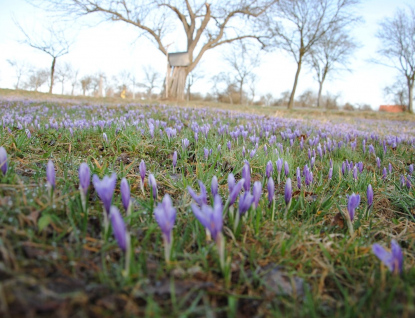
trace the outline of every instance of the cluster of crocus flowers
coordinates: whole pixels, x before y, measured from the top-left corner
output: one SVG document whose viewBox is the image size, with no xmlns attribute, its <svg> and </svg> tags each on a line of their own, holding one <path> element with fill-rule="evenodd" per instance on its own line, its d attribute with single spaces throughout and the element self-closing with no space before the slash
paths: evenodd
<svg viewBox="0 0 415 318">
<path fill-rule="evenodd" d="M 171 197 L 166 193 L 161 203 L 160 202 L 154 210 L 154 215 L 157 222 L 162 231 L 163 239 L 164 243 L 165 259 L 167 263 L 170 262 L 171 250 L 173 241 L 173 237 L 172 230 L 173 229 L 176 217 L 176 211 L 173 207 Z"/>
<path fill-rule="evenodd" d="M 389 252 L 385 250 L 385 248 L 378 244 L 373 244 L 372 249 L 373 252 L 392 273 L 396 275 L 401 274 L 403 270 L 403 254 L 401 249 L 398 243 L 394 239 L 391 242 L 391 251 Z"/>
<path fill-rule="evenodd" d="M 222 202 L 220 197 L 217 193 L 214 198 L 213 208 L 205 203 L 200 207 L 192 202 L 191 207 L 194 214 L 199 221 L 209 234 L 208 237 L 211 237 L 213 241 L 215 241 L 218 250 L 221 269 L 224 270 L 225 268 L 225 244 L 224 239 L 222 234 L 223 220 L 223 213 Z"/>
<path fill-rule="evenodd" d="M 7 159 L 7 153 L 4 147 L 0 147 L 0 171 L 2 172 L 3 176 L 5 176 L 7 172 L 8 168 Z"/>
</svg>

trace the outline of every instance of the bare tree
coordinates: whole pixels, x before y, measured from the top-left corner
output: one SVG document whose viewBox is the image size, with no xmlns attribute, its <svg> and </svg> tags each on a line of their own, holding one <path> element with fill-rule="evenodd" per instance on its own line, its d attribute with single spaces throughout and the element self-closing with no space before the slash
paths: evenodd
<svg viewBox="0 0 415 318">
<path fill-rule="evenodd" d="M 52 57 L 52 62 L 50 70 L 50 80 L 49 93 L 52 93 L 54 84 L 54 79 L 56 62 L 57 58 L 58 58 L 69 53 L 70 44 L 67 40 L 63 31 L 61 30 L 57 30 L 54 26 L 50 26 L 45 29 L 46 32 L 40 32 L 44 35 L 39 35 L 39 33 L 33 32 L 30 34 L 24 30 L 22 26 L 21 26 L 16 22 L 17 26 L 19 27 L 25 38 L 22 42 L 38 50 L 42 51 L 46 53 Z"/>
<path fill-rule="evenodd" d="M 24 85 L 25 88 L 32 89 L 37 92 L 40 87 L 47 82 L 49 76 L 49 72 L 45 69 L 33 69 L 30 73 L 28 80 Z"/>
<path fill-rule="evenodd" d="M 14 68 L 16 76 L 16 80 L 15 89 L 18 90 L 19 88 L 20 82 L 23 76 L 28 73 L 30 67 L 27 63 L 23 61 L 19 61 L 15 59 L 8 59 L 7 62 Z"/>
<path fill-rule="evenodd" d="M 296 90 L 302 65 L 304 61 L 309 55 L 312 49 L 322 38 L 327 32 L 331 31 L 336 32 L 351 25 L 359 20 L 351 9 L 358 4 L 361 0 L 279 0 L 272 21 L 267 21 L 274 35 L 274 44 L 277 48 L 288 52 L 295 60 L 297 67 L 293 86 L 288 105 L 289 109 L 293 108 L 295 95 Z"/>
<path fill-rule="evenodd" d="M 393 84 L 384 88 L 384 95 L 388 100 L 397 105 L 407 105 L 408 99 L 408 92 L 407 85 L 406 81 L 403 81 L 402 78 L 398 78 Z"/>
<path fill-rule="evenodd" d="M 67 80 L 69 80 L 72 75 L 73 71 L 72 65 L 68 62 L 66 62 L 66 63 L 58 65 L 57 69 L 56 70 L 56 81 L 60 83 L 61 83 L 61 93 L 63 96 L 64 92 L 64 85 Z"/>
<path fill-rule="evenodd" d="M 143 67 L 144 77 L 139 86 L 146 88 L 147 98 L 151 100 L 152 96 L 154 89 L 160 86 L 161 76 L 153 67 L 147 65 Z"/>
<path fill-rule="evenodd" d="M 239 93 L 239 103 L 243 105 L 243 101 L 244 85 L 248 83 L 249 77 L 253 75 L 254 69 L 259 66 L 259 57 L 258 53 L 248 48 L 247 45 L 242 42 L 238 41 L 237 45 L 235 45 L 231 51 L 224 55 L 224 59 L 230 67 L 234 78 L 233 81 L 238 87 Z"/>
<path fill-rule="evenodd" d="M 357 45 L 349 35 L 342 30 L 330 30 L 323 35 L 319 42 L 311 49 L 310 54 L 311 59 L 307 60 L 314 72 L 315 77 L 319 84 L 319 87 L 317 99 L 317 107 L 321 107 L 321 101 L 323 85 L 328 75 L 343 70 L 351 71 L 347 66 L 349 58 L 352 56 L 357 47 Z"/>
<path fill-rule="evenodd" d="M 277 0 L 272 0 L 216 1 L 212 4 L 199 0 L 190 1 L 160 0 L 141 1 L 125 0 L 31 0 L 40 4 L 49 4 L 48 8 L 61 13 L 66 16 L 70 15 L 76 17 L 94 14 L 99 15 L 102 20 L 113 21 L 119 21 L 137 27 L 143 35 L 147 36 L 164 55 L 168 55 L 167 44 L 173 33 L 181 27 L 184 32 L 179 35 L 186 40 L 186 50 L 188 54 L 189 62 L 184 66 L 175 67 L 169 86 L 169 96 L 184 100 L 184 94 L 186 79 L 189 73 L 195 68 L 202 58 L 205 52 L 224 44 L 243 39 L 254 38 L 261 42 L 266 30 L 256 28 L 260 16 L 264 15 L 267 11 Z M 237 27 L 243 24 L 243 28 Z"/>
<path fill-rule="evenodd" d="M 413 92 L 415 80 L 415 7 L 408 7 L 408 12 L 398 8 L 393 18 L 386 18 L 380 23 L 380 27 L 376 35 L 381 41 L 382 45 L 378 52 L 379 54 L 387 59 L 387 63 L 383 63 L 383 61 L 377 61 L 380 63 L 395 68 L 405 78 L 407 87 L 408 94 L 407 103 L 409 112 L 413 114 Z"/>
<path fill-rule="evenodd" d="M 89 90 L 93 81 L 93 78 L 90 76 L 84 76 L 80 81 L 83 93 L 83 96 L 85 96 L 87 91 Z"/>
</svg>

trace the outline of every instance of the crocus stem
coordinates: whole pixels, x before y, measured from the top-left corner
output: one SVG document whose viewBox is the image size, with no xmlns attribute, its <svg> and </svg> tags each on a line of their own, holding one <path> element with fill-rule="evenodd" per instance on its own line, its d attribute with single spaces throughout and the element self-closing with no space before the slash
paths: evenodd
<svg viewBox="0 0 415 318">
<path fill-rule="evenodd" d="M 131 241 L 129 232 L 127 232 L 126 235 L 126 244 L 125 263 L 125 267 L 124 276 L 128 278 L 130 273 L 131 254 L 132 252 Z"/>
<path fill-rule="evenodd" d="M 164 249 L 165 259 L 166 263 L 170 263 L 171 247 L 172 249 L 173 237 L 171 231 L 170 233 L 170 239 L 164 234 L 163 233 Z"/>
<path fill-rule="evenodd" d="M 234 226 L 233 230 L 234 228 L 234 233 L 236 233 L 238 226 L 240 218 L 240 215 L 237 211 L 236 214 L 234 221 Z"/>
<path fill-rule="evenodd" d="M 140 179 L 140 185 L 143 195 L 145 195 L 144 188 L 144 183 L 142 179 Z"/>
<path fill-rule="evenodd" d="M 126 213 L 127 217 L 131 216 L 132 204 L 131 199 L 128 205 L 128 207 Z"/>
<path fill-rule="evenodd" d="M 280 183 L 280 173 L 278 173 L 277 181 L 279 185 Z"/>
<path fill-rule="evenodd" d="M 223 236 L 221 232 L 217 235 L 216 242 L 219 255 L 220 265 L 220 266 L 223 273 L 225 272 L 225 265 L 226 267 L 225 258 L 225 241 Z"/>
<path fill-rule="evenodd" d="M 274 221 L 275 215 L 275 196 L 273 197 L 272 206 L 272 221 Z"/>
<path fill-rule="evenodd" d="M 109 228 L 109 222 L 107 212 L 105 208 L 104 208 L 103 212 L 104 216 L 104 232 L 106 238 Z"/>
<path fill-rule="evenodd" d="M 368 206 L 365 213 L 365 218 L 368 218 L 369 217 L 370 209 L 372 207 Z"/>
<path fill-rule="evenodd" d="M 209 242 L 212 240 L 210 231 L 206 228 L 205 227 L 206 237 L 206 241 Z"/>
<path fill-rule="evenodd" d="M 287 220 L 288 212 L 292 201 L 291 199 L 286 207 L 284 215 L 284 219 Z"/>
<path fill-rule="evenodd" d="M 82 207 L 84 213 L 87 213 L 86 202 L 86 196 L 84 192 L 81 187 L 79 187 L 80 195 L 81 199 Z"/>
</svg>

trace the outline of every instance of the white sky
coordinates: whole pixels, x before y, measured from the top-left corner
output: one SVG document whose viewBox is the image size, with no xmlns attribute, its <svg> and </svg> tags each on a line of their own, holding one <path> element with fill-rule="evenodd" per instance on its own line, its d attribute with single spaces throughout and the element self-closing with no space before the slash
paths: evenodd
<svg viewBox="0 0 415 318">
<path fill-rule="evenodd" d="M 142 66 L 149 64 L 164 75 L 166 67 L 166 57 L 153 46 L 144 37 L 137 39 L 137 33 L 133 27 L 126 26 L 122 21 L 115 23 L 104 23 L 92 28 L 84 28 L 79 32 L 69 54 L 59 59 L 57 63 L 71 62 L 75 68 L 80 69 L 81 76 L 101 71 L 110 76 L 118 74 L 122 70 L 129 70 L 137 73 L 137 78 L 143 78 Z M 376 110 L 380 104 L 387 103 L 383 95 L 383 88 L 393 83 L 398 73 L 394 70 L 368 61 L 376 55 L 376 51 L 379 47 L 379 42 L 375 36 L 379 22 L 385 17 L 391 17 L 398 7 L 404 8 L 411 1 L 401 0 L 362 0 L 360 13 L 366 22 L 354 31 L 355 38 L 363 45 L 351 60 L 350 66 L 352 73 L 344 72 L 328 80 L 323 88 L 324 93 L 341 94 L 341 102 L 349 102 L 353 104 L 369 104 Z M 43 11 L 35 8 L 23 0 L 0 0 L 0 88 L 13 88 L 15 81 L 14 69 L 7 63 L 7 59 L 24 60 L 37 67 L 50 67 L 51 59 L 48 55 L 18 42 L 23 37 L 20 31 L 13 21 L 13 17 L 29 30 L 38 29 L 47 18 Z M 283 92 L 292 88 L 296 67 L 295 62 L 288 55 L 276 51 L 264 54 L 261 65 L 256 72 L 258 76 L 257 95 L 263 95 L 270 93 L 277 97 Z M 226 64 L 220 60 L 225 46 L 208 51 L 202 59 L 201 70 L 206 76 L 195 84 L 192 90 L 205 93 L 211 90 L 210 78 L 226 68 Z M 297 96 L 307 89 L 317 90 L 318 86 L 309 70 L 303 66 L 297 90 Z M 174 43 L 169 52 L 180 51 L 186 49 Z M 57 93 L 61 91 L 59 83 L 53 90 Z M 48 90 L 45 85 L 43 91 Z"/>
</svg>

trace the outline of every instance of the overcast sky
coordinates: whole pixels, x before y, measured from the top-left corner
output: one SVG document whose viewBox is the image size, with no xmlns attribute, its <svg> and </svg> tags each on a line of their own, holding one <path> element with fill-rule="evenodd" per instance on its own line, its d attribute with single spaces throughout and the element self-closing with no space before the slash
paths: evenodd
<svg viewBox="0 0 415 318">
<path fill-rule="evenodd" d="M 166 68 L 166 57 L 144 38 L 137 39 L 137 30 L 120 22 L 114 23 L 103 23 L 91 28 L 79 28 L 71 24 L 70 29 L 77 34 L 76 40 L 69 54 L 59 59 L 57 63 L 70 62 L 80 70 L 81 75 L 92 74 L 101 71 L 110 76 L 115 75 L 122 70 L 128 70 L 136 73 L 138 78 L 143 76 L 142 65 L 150 65 L 164 75 Z M 388 102 L 383 96 L 383 88 L 396 80 L 397 72 L 392 69 L 369 62 L 370 59 L 376 57 L 376 52 L 380 45 L 375 36 L 379 21 L 386 17 L 392 17 L 397 7 L 404 8 L 411 1 L 399 0 L 362 0 L 360 13 L 366 22 L 355 30 L 354 36 L 363 45 L 349 62 L 352 73 L 344 72 L 327 81 L 323 90 L 332 94 L 340 94 L 342 103 L 349 102 L 353 104 L 369 104 L 375 109 Z M 13 88 L 15 81 L 14 71 L 7 62 L 7 58 L 26 61 L 37 67 L 50 67 L 51 59 L 48 55 L 17 42 L 23 38 L 21 32 L 12 20 L 14 19 L 30 30 L 41 30 L 42 23 L 47 20 L 46 13 L 33 7 L 24 0 L 0 0 L 0 88 Z M 291 57 L 281 52 L 263 53 L 261 66 L 257 70 L 258 79 L 257 94 L 262 95 L 269 93 L 278 98 L 282 92 L 292 88 L 296 67 Z M 221 60 L 222 53 L 227 47 L 209 50 L 204 56 L 200 69 L 206 77 L 196 83 L 193 90 L 204 93 L 209 91 L 212 86 L 210 78 L 226 68 L 226 64 Z M 303 68 L 297 90 L 297 96 L 307 89 L 317 90 L 318 86 L 308 68 Z M 177 42 L 170 47 L 169 52 L 186 50 Z M 59 84 L 53 91 L 60 92 Z"/>
</svg>

